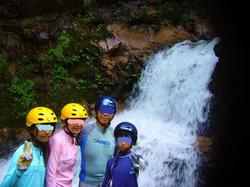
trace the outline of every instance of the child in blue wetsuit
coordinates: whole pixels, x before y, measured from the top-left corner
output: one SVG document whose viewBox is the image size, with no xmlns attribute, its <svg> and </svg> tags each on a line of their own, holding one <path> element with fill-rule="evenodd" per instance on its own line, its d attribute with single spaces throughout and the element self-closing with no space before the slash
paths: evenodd
<svg viewBox="0 0 250 187">
<path fill-rule="evenodd" d="M 105 177 L 103 182 L 102 187 L 138 187 L 137 178 L 139 174 L 139 169 L 144 169 L 147 164 L 140 155 L 137 155 L 130 150 L 132 146 L 136 144 L 137 138 L 137 131 L 136 127 L 132 124 L 128 122 L 123 122 L 118 124 L 114 131 L 114 135 L 116 140 L 117 150 L 118 151 L 117 155 L 110 159 L 107 163 Z"/>
</svg>

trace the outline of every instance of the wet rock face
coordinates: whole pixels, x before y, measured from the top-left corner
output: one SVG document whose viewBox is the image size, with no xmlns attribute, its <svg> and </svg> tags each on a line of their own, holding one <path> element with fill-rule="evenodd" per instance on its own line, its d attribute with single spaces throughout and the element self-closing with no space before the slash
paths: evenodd
<svg viewBox="0 0 250 187">
<path fill-rule="evenodd" d="M 119 67 L 118 68 L 119 64 L 120 64 L 120 65 L 128 63 L 129 57 L 124 54 L 125 55 L 121 54 L 119 54 L 113 57 L 111 57 L 107 55 L 103 56 L 102 61 L 103 64 L 107 69 L 106 68 L 107 74 L 116 79 L 118 79 L 121 74 L 121 71 Z"/>
<path fill-rule="evenodd" d="M 201 152 L 206 153 L 210 151 L 211 151 L 212 147 L 212 138 L 203 136 L 198 136 L 196 140 L 195 147 L 197 147 Z"/>
<path fill-rule="evenodd" d="M 0 129 L 0 144 L 4 144 L 8 141 L 12 141 L 11 139 L 14 138 L 13 141 L 17 142 L 18 142 L 18 143 L 23 141 L 24 140 L 30 139 L 29 138 L 29 134 L 26 128 L 10 129 L 12 128 L 4 128 Z"/>
<path fill-rule="evenodd" d="M 5 143 L 6 139 L 10 138 L 11 134 L 11 130 L 12 131 L 10 128 L 2 128 L 4 129 L 0 129 L 0 143 L 1 145 Z"/>
<path fill-rule="evenodd" d="M 125 48 L 145 50 L 146 49 L 150 49 L 153 45 L 160 44 L 158 43 L 167 45 L 172 44 L 178 41 L 182 41 L 190 38 L 190 34 L 188 33 L 183 29 L 174 26 L 164 27 L 157 32 L 154 31 L 151 27 L 147 27 L 147 29 L 139 31 L 133 30 L 133 29 L 123 25 L 114 23 L 108 26 L 107 29 L 112 33 L 116 40 L 120 41 Z"/>
<path fill-rule="evenodd" d="M 98 42 L 98 46 L 104 51 L 106 52 L 110 50 L 112 50 L 118 48 L 121 42 L 117 39 L 115 38 L 107 38 L 104 40 L 102 40 Z"/>
<path fill-rule="evenodd" d="M 84 79 L 92 83 L 88 76 L 81 76 L 85 74 L 94 74 L 96 69 L 90 67 L 87 63 L 92 63 L 102 71 L 98 75 L 106 78 L 98 82 L 98 87 L 91 88 L 90 95 L 86 100 L 91 100 L 98 94 L 106 80 L 113 80 L 112 84 L 108 84 L 111 93 L 119 98 L 124 99 L 131 90 L 134 83 L 139 79 L 141 70 L 143 66 L 143 61 L 153 54 L 164 48 L 185 40 L 198 40 L 202 37 L 207 38 L 211 37 L 212 33 L 209 25 L 205 19 L 195 18 L 197 11 L 189 10 L 188 5 L 193 2 L 187 0 L 175 1 L 151 0 L 142 1 L 142 0 L 135 1 L 127 0 L 97 1 L 93 1 L 93 6 L 89 12 L 83 7 L 83 1 L 77 0 L 73 2 L 68 0 L 57 0 L 52 2 L 47 0 L 39 1 L 3 0 L 3 4 L 0 3 L 0 51 L 3 51 L 6 61 L 5 73 L 0 75 L 0 85 L 7 90 L 15 76 L 26 79 L 31 79 L 34 83 L 34 91 L 39 95 L 46 94 L 53 101 L 55 108 L 60 104 L 55 101 L 58 95 L 52 96 L 51 75 L 54 66 L 61 65 L 66 69 L 70 69 L 68 83 L 70 84 L 65 84 L 65 90 L 69 90 L 76 87 L 80 81 Z M 67 38 L 72 40 L 72 45 L 66 49 L 65 44 L 58 43 L 58 37 L 63 32 Z M 179 19 L 181 14 L 186 15 L 186 12 L 191 13 L 185 19 L 174 24 L 173 20 L 176 15 Z M 5 91 L 10 101 L 14 100 L 10 92 Z M 79 62 L 71 63 L 69 59 L 76 59 L 80 58 Z M 3 119 L 13 114 L 1 113 Z M 67 64 L 62 60 L 68 60 L 71 65 Z M 5 134 L 3 137 L 11 137 L 12 135 Z M 14 122 L 10 122 L 15 126 L 20 127 Z M 100 34 L 102 30 L 105 30 L 105 34 Z M 81 89 L 86 89 L 83 85 Z M 52 102 L 47 100 L 42 102 Z M 26 111 L 16 111 L 21 113 Z M 23 133 L 19 133 L 21 138 Z M 85 39 L 80 40 L 81 36 Z M 81 50 L 85 52 L 78 52 Z"/>
<path fill-rule="evenodd" d="M 164 27 L 157 32 L 154 31 L 151 27 L 147 27 L 147 29 L 136 30 L 128 26 L 116 23 L 114 23 L 107 26 L 107 30 L 113 34 L 114 38 L 107 38 L 98 42 L 98 45 L 102 52 L 101 62 L 106 69 L 106 72 L 108 75 L 116 80 L 128 77 L 129 75 L 140 71 L 140 65 L 139 61 L 143 61 L 148 56 L 153 53 L 153 50 L 160 46 L 164 45 L 164 46 L 173 44 L 179 41 L 187 40 L 191 36 L 185 30 L 177 27 Z M 128 71 L 125 67 L 129 65 L 131 62 L 132 71 Z"/>
<path fill-rule="evenodd" d="M 59 11 L 69 11 L 73 10 L 76 11 L 80 11 L 81 7 L 83 7 L 83 1 L 81 0 L 76 0 L 72 1 L 68 0 L 52 0 L 54 1 L 48 0 L 39 1 L 35 0 L 28 0 L 24 1 L 20 0 L 1 0 L 0 9 L 0 16 L 6 18 L 11 18 L 9 19 L 15 18 L 32 17 L 49 14 L 49 13 Z"/>
<path fill-rule="evenodd" d="M 13 151 L 17 146 L 25 141 L 25 140 L 29 139 L 29 135 L 27 129 L 25 128 L 14 129 L 8 128 L 4 128 L 0 129 L 0 158 L 2 158 L 6 156 L 8 156 L 8 154 L 13 152 Z"/>
</svg>

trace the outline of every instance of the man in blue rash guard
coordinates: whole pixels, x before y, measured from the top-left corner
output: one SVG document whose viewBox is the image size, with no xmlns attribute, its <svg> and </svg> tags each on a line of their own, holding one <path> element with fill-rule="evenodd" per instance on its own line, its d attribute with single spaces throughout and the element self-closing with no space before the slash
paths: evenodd
<svg viewBox="0 0 250 187">
<path fill-rule="evenodd" d="M 110 159 L 107 164 L 106 169 L 105 178 L 103 182 L 102 187 L 138 187 L 137 178 L 139 174 L 139 169 L 144 169 L 147 164 L 147 162 L 143 160 L 141 156 L 134 153 L 130 150 L 132 146 L 136 144 L 137 138 L 137 131 L 136 127 L 132 124 L 128 122 L 123 122 L 118 124 L 114 131 L 114 135 L 116 140 L 118 151 L 118 155 Z"/>
<path fill-rule="evenodd" d="M 81 159 L 82 157 L 80 176 L 79 187 L 98 187 L 102 185 L 105 173 L 106 164 L 109 159 L 113 156 L 115 148 L 115 139 L 113 135 L 113 129 L 109 126 L 117 110 L 116 101 L 113 97 L 109 96 L 100 96 L 95 105 L 96 122 L 91 124 L 87 124 L 83 129 L 83 133 L 80 140 L 81 152 Z"/>
</svg>

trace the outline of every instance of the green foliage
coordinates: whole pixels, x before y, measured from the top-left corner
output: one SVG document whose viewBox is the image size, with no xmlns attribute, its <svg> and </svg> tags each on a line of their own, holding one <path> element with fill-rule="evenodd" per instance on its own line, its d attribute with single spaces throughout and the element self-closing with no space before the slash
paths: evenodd
<svg viewBox="0 0 250 187">
<path fill-rule="evenodd" d="M 34 73 L 39 71 L 38 66 L 38 64 L 34 63 L 24 64 L 23 62 L 22 64 L 18 64 L 18 66 L 22 66 L 18 69 L 17 68 L 18 75 L 23 75 L 29 73 Z"/>
<path fill-rule="evenodd" d="M 58 38 L 57 42 L 57 46 L 54 48 L 49 50 L 48 54 L 54 59 L 60 62 L 60 61 L 62 62 L 69 63 L 70 58 L 69 60 L 65 55 L 64 57 L 64 51 L 68 48 L 70 43 L 70 39 L 67 35 L 63 34 L 61 34 Z M 47 58 L 49 59 L 48 56 Z"/>
<path fill-rule="evenodd" d="M 42 53 L 37 59 L 38 63 L 44 64 L 42 65 L 49 64 L 52 60 L 53 62 L 53 57 L 47 53 Z"/>
<path fill-rule="evenodd" d="M 130 13 L 130 9 L 128 5 L 127 4 L 123 4 L 121 10 L 122 13 L 126 14 L 127 12 L 127 14 Z"/>
<path fill-rule="evenodd" d="M 91 6 L 93 2 L 93 0 L 83 0 L 84 2 L 84 7 L 88 7 L 87 8 Z"/>
<path fill-rule="evenodd" d="M 96 17 L 93 11 L 89 10 L 87 11 L 83 14 L 79 14 L 78 17 L 78 21 L 79 21 L 86 25 L 90 25 L 95 19 Z"/>
<path fill-rule="evenodd" d="M 102 74 L 100 73 L 96 73 L 95 76 L 96 87 L 94 88 L 100 89 L 99 94 L 111 93 L 112 81 L 113 80 L 110 80 Z"/>
<path fill-rule="evenodd" d="M 91 88 L 93 89 L 97 89 L 99 87 L 103 87 L 104 86 L 106 81 L 104 77 L 99 73 L 96 73 L 95 76 L 95 81 L 91 84 Z"/>
<path fill-rule="evenodd" d="M 15 50 L 15 52 L 16 54 L 18 49 L 19 51 L 18 47 L 20 46 L 21 38 L 21 37 L 17 35 L 14 35 L 8 40 L 7 47 L 9 51 L 10 49 Z"/>
<path fill-rule="evenodd" d="M 64 88 L 65 90 L 65 85 L 67 85 L 68 79 L 68 71 L 61 66 L 59 65 L 55 65 L 55 66 L 52 71 L 51 75 L 50 84 L 52 88 L 53 95 L 61 94 L 60 93 Z"/>
<path fill-rule="evenodd" d="M 89 81 L 85 79 L 80 79 L 82 78 L 78 79 L 76 88 L 79 92 L 83 93 L 87 93 L 88 89 L 89 85 L 88 87 Z"/>
<path fill-rule="evenodd" d="M 27 110 L 32 106 L 36 105 L 36 94 L 33 88 L 33 84 L 34 84 L 32 80 L 23 79 L 16 76 L 12 81 L 10 88 L 9 87 L 10 92 L 14 94 L 14 99 L 15 103 L 13 107 L 14 108 L 17 110 L 19 109 L 21 110 L 17 112 L 17 118 L 21 118 L 25 116 Z"/>
<path fill-rule="evenodd" d="M 83 38 L 80 34 L 81 33 L 74 33 L 76 34 L 70 36 L 64 33 L 62 33 L 58 38 L 56 47 L 51 49 L 47 52 L 42 54 L 38 57 L 38 62 L 42 64 L 46 64 L 57 63 L 57 62 L 63 66 L 66 65 L 72 65 L 75 63 L 80 62 L 81 58 L 83 57 L 83 53 L 85 53 L 85 57 L 90 55 L 96 52 L 98 50 L 94 50 L 89 41 Z"/>
<path fill-rule="evenodd" d="M 109 37 L 113 36 L 112 35 L 107 29 L 107 28 L 106 24 L 102 23 L 104 24 L 100 23 L 102 24 L 98 24 L 94 33 L 96 34 L 94 34 L 94 38 L 95 40 L 99 40 Z"/>
<path fill-rule="evenodd" d="M 42 19 L 42 17 L 37 16 L 33 18 L 27 18 L 22 20 L 21 23 L 21 27 L 23 31 L 24 36 L 27 38 L 32 38 L 34 35 L 34 28 L 36 27 L 37 23 L 39 23 Z"/>
<path fill-rule="evenodd" d="M 175 25 L 178 25 L 188 23 L 186 22 L 191 21 L 190 10 L 186 8 L 188 7 L 182 6 L 180 6 L 177 2 L 173 1 L 173 2 L 164 1 L 164 2 L 160 8 L 160 16 L 164 18 L 166 18 Z"/>
<path fill-rule="evenodd" d="M 126 23 L 132 25 L 136 25 L 148 23 L 150 21 L 150 17 L 147 16 L 147 11 L 148 5 L 142 1 L 141 2 L 138 6 L 132 8 L 132 7 L 125 3 L 122 4 L 121 7 L 119 7 L 115 8 L 114 13 L 114 19 L 118 20 L 117 21 Z"/>
<path fill-rule="evenodd" d="M 65 54 L 71 63 L 72 64 L 79 62 L 84 59 L 85 60 L 84 56 L 85 57 L 89 57 L 87 58 L 89 59 L 98 52 L 97 48 L 91 45 L 90 40 L 85 38 L 86 37 L 82 36 L 80 32 L 75 32 L 75 33 L 71 35 L 71 38 L 70 47 L 68 47 L 66 52 L 65 53 Z"/>
<path fill-rule="evenodd" d="M 111 36 L 111 33 L 107 30 L 106 26 L 107 27 L 106 21 L 102 14 L 101 14 L 96 10 L 92 9 L 88 9 L 83 13 L 78 15 L 77 21 L 85 28 L 86 28 L 87 33 L 84 33 L 87 35 L 85 36 L 92 39 L 90 40 L 99 40 Z"/>
<path fill-rule="evenodd" d="M 95 76 L 93 78 L 93 80 L 89 78 L 89 76 L 84 75 L 77 80 L 77 84 L 76 89 L 81 93 L 86 94 L 83 96 L 87 97 L 90 97 L 90 99 L 92 95 L 94 99 L 97 95 L 106 94 L 111 94 L 112 92 L 111 87 L 112 89 L 112 80 L 111 80 L 103 74 L 100 70 L 96 69 L 96 72 L 91 76 Z"/>
</svg>

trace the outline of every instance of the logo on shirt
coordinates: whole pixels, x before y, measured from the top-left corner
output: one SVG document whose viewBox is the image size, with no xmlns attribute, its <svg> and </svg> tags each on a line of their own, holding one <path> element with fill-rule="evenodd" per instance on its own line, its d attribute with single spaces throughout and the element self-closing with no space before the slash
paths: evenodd
<svg viewBox="0 0 250 187">
<path fill-rule="evenodd" d="M 133 166 L 132 166 L 130 171 L 129 174 L 135 174 L 136 172 Z"/>
<path fill-rule="evenodd" d="M 110 146 L 110 142 L 106 141 L 107 140 L 103 140 L 95 139 L 94 137 L 94 143 L 96 143 L 104 145 L 104 147 L 109 147 Z"/>
</svg>

